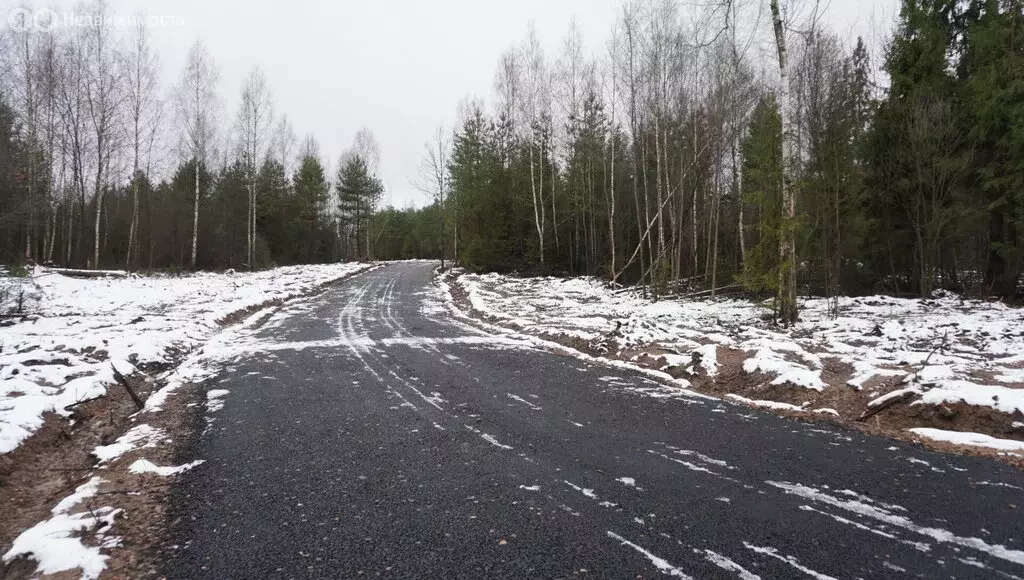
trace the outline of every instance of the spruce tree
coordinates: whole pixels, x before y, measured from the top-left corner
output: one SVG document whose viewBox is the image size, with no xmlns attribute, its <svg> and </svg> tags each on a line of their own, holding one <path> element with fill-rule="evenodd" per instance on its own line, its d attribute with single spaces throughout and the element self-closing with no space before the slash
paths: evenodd
<svg viewBox="0 0 1024 580">
<path fill-rule="evenodd" d="M 317 260 L 323 256 L 323 231 L 324 225 L 322 219 L 328 202 L 330 189 L 324 168 L 317 156 L 305 156 L 294 176 L 294 186 L 297 209 L 297 225 L 305 233 L 301 260 L 307 262 Z"/>
</svg>

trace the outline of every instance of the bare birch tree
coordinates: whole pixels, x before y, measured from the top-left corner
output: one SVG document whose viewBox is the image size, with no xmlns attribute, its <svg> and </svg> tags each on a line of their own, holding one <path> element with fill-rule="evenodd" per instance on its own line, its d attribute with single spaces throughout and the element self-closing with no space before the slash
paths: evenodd
<svg viewBox="0 0 1024 580">
<path fill-rule="evenodd" d="M 294 152 L 298 142 L 297 138 L 292 125 L 287 115 L 282 115 L 276 126 L 272 140 L 272 154 L 281 164 L 285 171 L 286 176 L 291 173 L 294 157 Z"/>
<path fill-rule="evenodd" d="M 425 154 L 419 166 L 419 179 L 415 186 L 421 191 L 429 196 L 437 207 L 440 215 L 441 268 L 445 268 L 445 231 L 449 184 L 448 165 L 451 142 L 444 127 L 439 125 L 430 139 L 424 144 Z"/>
<path fill-rule="evenodd" d="M 520 106 L 529 154 L 531 189 L 535 226 L 537 232 L 539 245 L 539 260 L 543 265 L 545 252 L 546 207 L 544 203 L 544 135 L 547 112 L 545 108 L 547 96 L 545 92 L 549 87 L 548 74 L 543 51 L 537 36 L 535 25 L 531 22 L 521 51 L 523 88 Z"/>
<path fill-rule="evenodd" d="M 126 266 L 130 271 L 137 251 L 139 220 L 139 189 L 143 165 L 148 166 L 148 158 L 159 130 L 163 108 L 159 94 L 158 63 L 157 56 L 150 43 L 148 30 L 144 18 L 140 16 L 130 31 L 129 45 L 123 64 L 126 81 L 126 107 L 128 111 L 128 135 L 132 156 L 132 209 L 127 248 Z"/>
<path fill-rule="evenodd" d="M 202 41 L 197 41 L 190 49 L 183 74 L 175 93 L 175 102 L 179 135 L 179 151 L 182 158 L 194 163 L 193 228 L 191 250 L 191 265 L 195 269 L 197 257 L 200 198 L 200 172 L 213 156 L 214 145 L 217 133 L 216 128 L 218 105 L 216 89 L 219 79 L 219 72 Z"/>
<path fill-rule="evenodd" d="M 240 109 L 237 117 L 239 139 L 243 155 L 242 160 L 247 172 L 249 206 L 247 230 L 247 261 L 250 268 L 256 268 L 255 245 L 257 240 L 256 229 L 257 177 L 259 165 L 268 152 L 273 115 L 270 90 L 264 74 L 257 66 L 249 72 L 243 84 Z"/>
<path fill-rule="evenodd" d="M 779 0 L 769 0 L 776 44 L 779 68 L 779 85 L 778 90 L 779 108 L 783 131 L 782 148 L 783 163 L 782 204 L 783 225 L 779 242 L 780 263 L 779 272 L 779 313 L 781 322 L 788 325 L 796 322 L 798 316 L 796 300 L 796 273 L 797 269 L 793 223 L 795 216 L 795 207 L 794 174 L 798 161 L 794 156 L 794 131 L 790 99 L 788 51 L 786 41 L 786 27 Z"/>
<path fill-rule="evenodd" d="M 83 29 L 86 41 L 87 58 L 86 101 L 88 116 L 93 139 L 95 168 L 93 193 L 95 206 L 93 267 L 98 269 L 101 247 L 101 219 L 103 215 L 103 200 L 107 187 L 111 185 L 111 167 L 118 148 L 123 141 L 116 131 L 123 94 L 123 83 L 117 63 L 118 55 L 116 51 L 108 8 L 105 2 L 101 0 L 86 7 L 85 18 L 86 25 Z"/>
</svg>

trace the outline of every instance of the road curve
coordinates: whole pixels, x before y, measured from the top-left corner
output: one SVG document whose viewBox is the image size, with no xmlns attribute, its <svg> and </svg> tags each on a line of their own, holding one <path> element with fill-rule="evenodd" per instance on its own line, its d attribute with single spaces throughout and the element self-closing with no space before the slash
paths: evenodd
<svg viewBox="0 0 1024 580">
<path fill-rule="evenodd" d="M 637 373 L 617 370 L 546 352 L 512 336 L 488 335 L 451 317 L 432 282 L 432 264 L 394 263 L 354 278 L 313 299 L 286 307 L 253 333 L 243 354 L 234 358 L 207 388 L 229 390 L 223 408 L 212 412 L 209 427 L 189 445 L 189 458 L 206 460 L 175 482 L 172 537 L 161 573 L 172 578 L 347 578 L 370 576 L 433 578 L 679 577 L 684 578 L 1024 578 L 1024 473 L 994 461 L 932 453 L 904 443 L 786 419 L 667 388 Z"/>
</svg>

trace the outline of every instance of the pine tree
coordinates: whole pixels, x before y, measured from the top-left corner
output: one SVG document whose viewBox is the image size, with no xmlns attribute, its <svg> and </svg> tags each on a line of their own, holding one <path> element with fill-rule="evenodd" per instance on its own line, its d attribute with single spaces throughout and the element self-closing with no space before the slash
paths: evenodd
<svg viewBox="0 0 1024 580">
<path fill-rule="evenodd" d="M 369 228 L 375 208 L 383 193 L 383 185 L 379 179 L 370 174 L 366 163 L 360 155 L 353 155 L 339 168 L 336 188 L 339 199 L 339 209 L 341 226 L 346 238 L 346 252 L 351 259 L 371 259 L 370 252 Z"/>
</svg>

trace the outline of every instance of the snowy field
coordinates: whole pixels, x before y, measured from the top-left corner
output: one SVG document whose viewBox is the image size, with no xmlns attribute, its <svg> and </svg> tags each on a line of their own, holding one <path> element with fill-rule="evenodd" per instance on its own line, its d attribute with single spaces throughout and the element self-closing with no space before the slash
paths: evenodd
<svg viewBox="0 0 1024 580">
<path fill-rule="evenodd" d="M 492 321 L 535 335 L 566 338 L 610 358 L 636 361 L 655 358 L 659 370 L 686 377 L 715 376 L 726 353 L 742 362 L 742 373 L 760 378 L 758 401 L 732 394 L 737 401 L 771 408 L 839 415 L 837 410 L 810 403 L 829 399 L 839 389 L 852 390 L 863 397 L 865 413 L 896 398 L 913 406 L 964 403 L 1005 416 L 1006 432 L 1024 435 L 1024 312 L 998 303 L 965 300 L 949 293 L 927 300 L 877 296 L 841 299 L 838 317 L 832 318 L 825 299 L 802 300 L 801 322 L 788 330 L 772 325 L 764 307 L 738 299 L 669 300 L 652 303 L 633 290 L 612 290 L 602 281 L 590 278 L 516 278 L 494 274 L 482 275 L 464 274 L 458 278 L 472 307 Z M 935 440 L 1017 450 L 1022 446 L 930 429 L 914 433 Z M 808 402 L 793 404 L 793 387 L 802 388 Z M 835 362 L 845 373 L 828 372 Z"/>
<path fill-rule="evenodd" d="M 365 264 L 334 264 L 287 267 L 256 273 L 204 273 L 182 276 L 125 276 L 87 279 L 71 278 L 39 267 L 27 278 L 0 277 L 0 295 L 7 296 L 0 313 L 9 313 L 21 301 L 21 309 L 28 316 L 0 319 L 0 415 L 0 453 L 11 452 L 42 425 L 46 413 L 68 414 L 66 406 L 103 395 L 114 382 L 112 364 L 126 377 L 138 368 L 172 362 L 175 355 L 189 352 L 216 333 L 227 316 L 271 302 L 300 295 L 321 285 L 369 267 Z"/>
</svg>

